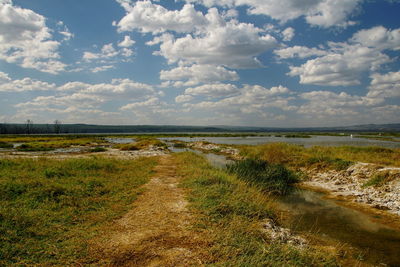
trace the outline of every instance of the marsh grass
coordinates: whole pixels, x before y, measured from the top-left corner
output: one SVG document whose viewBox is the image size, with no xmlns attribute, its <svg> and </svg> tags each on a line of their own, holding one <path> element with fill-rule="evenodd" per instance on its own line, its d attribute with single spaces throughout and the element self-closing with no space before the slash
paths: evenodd
<svg viewBox="0 0 400 267">
<path fill-rule="evenodd" d="M 292 168 L 307 167 L 314 167 L 340 170 L 345 169 L 354 162 L 359 162 L 372 163 L 382 165 L 388 165 L 400 167 L 400 149 L 393 149 L 378 147 L 354 147 L 350 146 L 330 147 L 322 147 L 318 146 L 307 148 L 297 145 L 282 143 L 273 143 L 257 146 L 238 146 L 243 156 L 251 158 L 257 158 L 265 160 L 272 163 L 283 164 Z"/>
<path fill-rule="evenodd" d="M 399 177 L 396 177 L 388 171 L 383 171 L 378 173 L 377 173 L 371 177 L 368 181 L 363 184 L 362 187 L 371 187 L 369 186 L 376 187 L 380 187 L 389 182 Z"/>
<path fill-rule="evenodd" d="M 296 175 L 281 164 L 271 164 L 266 161 L 258 159 L 253 159 L 249 158 L 239 161 L 237 161 L 231 164 L 227 165 L 228 172 L 236 174 L 238 178 L 250 183 L 250 184 L 258 186 L 264 191 L 275 194 L 283 195 L 289 192 L 292 186 L 292 184 L 298 181 Z"/>
<path fill-rule="evenodd" d="M 90 148 L 90 152 L 96 153 L 99 152 L 104 152 L 108 150 L 104 147 L 96 147 L 91 149 Z"/>
<path fill-rule="evenodd" d="M 166 144 L 162 141 L 158 139 L 150 137 L 139 137 L 141 138 L 136 138 L 137 141 L 133 143 L 127 144 L 123 144 L 115 145 L 114 147 L 119 149 L 122 150 L 127 151 L 131 150 L 132 151 L 137 150 L 148 149 L 152 147 L 158 147 L 156 148 L 166 149 L 168 148 Z"/>
<path fill-rule="evenodd" d="M 49 266 L 53 265 L 62 266 L 76 265 L 80 261 L 91 261 L 87 258 L 87 240 L 99 234 L 98 229 L 103 225 L 111 221 L 125 212 L 140 192 L 139 186 L 147 182 L 156 163 L 156 159 L 144 158 L 137 160 L 120 160 L 98 157 L 83 159 L 72 159 L 61 161 L 47 158 L 37 159 L 0 159 L 0 266 L 17 266 L 22 265 Z"/>
<path fill-rule="evenodd" d="M 11 143 L 0 141 L 0 148 L 13 148 L 13 144 Z"/>
<path fill-rule="evenodd" d="M 271 200 L 256 187 L 250 186 L 244 181 L 237 179 L 236 175 L 228 173 L 222 170 L 213 168 L 201 156 L 188 152 L 174 154 L 179 167 L 178 172 L 185 178 L 182 185 L 190 190 L 189 196 L 190 206 L 196 216 L 196 229 L 209 239 L 210 244 L 207 249 L 210 256 L 204 264 L 214 266 L 337 266 L 334 257 L 329 255 L 325 252 L 318 251 L 311 248 L 302 249 L 286 244 L 270 241 L 268 234 L 262 231 L 262 220 L 275 218 Z"/>
</svg>

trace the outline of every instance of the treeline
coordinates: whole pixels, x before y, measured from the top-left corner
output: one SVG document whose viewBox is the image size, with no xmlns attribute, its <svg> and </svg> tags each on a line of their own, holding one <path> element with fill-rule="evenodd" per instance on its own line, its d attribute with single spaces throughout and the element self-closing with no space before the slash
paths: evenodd
<svg viewBox="0 0 400 267">
<path fill-rule="evenodd" d="M 69 129 L 63 129 L 61 122 L 57 120 L 52 124 L 34 124 L 31 120 L 27 120 L 27 122 L 23 124 L 13 124 L 1 123 L 0 126 L 0 134 L 54 134 L 69 133 Z"/>
</svg>

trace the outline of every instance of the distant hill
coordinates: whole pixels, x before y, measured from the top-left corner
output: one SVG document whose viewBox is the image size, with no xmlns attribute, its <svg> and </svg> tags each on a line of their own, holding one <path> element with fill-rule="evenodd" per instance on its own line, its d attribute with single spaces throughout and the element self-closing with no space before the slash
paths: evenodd
<svg viewBox="0 0 400 267">
<path fill-rule="evenodd" d="M 62 124 L 57 126 L 50 124 L 33 124 L 29 125 L 25 124 L 4 124 L 0 124 L 0 134 L 35 134 L 58 133 L 80 133 L 78 134 L 91 133 L 162 133 L 214 133 L 219 132 L 223 133 L 244 132 L 400 132 L 400 123 L 396 124 L 372 124 L 336 127 L 315 127 L 293 128 L 259 127 L 224 126 L 188 126 L 166 125 L 102 125 L 80 124 Z"/>
</svg>

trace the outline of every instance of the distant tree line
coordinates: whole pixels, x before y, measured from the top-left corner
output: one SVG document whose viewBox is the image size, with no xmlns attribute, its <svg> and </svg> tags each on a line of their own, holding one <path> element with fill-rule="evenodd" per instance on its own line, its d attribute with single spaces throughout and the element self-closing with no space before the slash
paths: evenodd
<svg viewBox="0 0 400 267">
<path fill-rule="evenodd" d="M 0 126 L 0 134 L 55 134 L 68 133 L 68 131 L 63 129 L 61 121 L 57 120 L 55 120 L 53 124 L 34 124 L 32 120 L 28 119 L 24 124 L 15 124 L 1 123 Z"/>
</svg>

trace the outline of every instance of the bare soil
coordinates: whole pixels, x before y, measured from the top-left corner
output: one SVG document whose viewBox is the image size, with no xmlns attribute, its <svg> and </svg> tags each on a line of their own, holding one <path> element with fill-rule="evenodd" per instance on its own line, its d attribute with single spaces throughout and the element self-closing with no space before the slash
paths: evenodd
<svg viewBox="0 0 400 267">
<path fill-rule="evenodd" d="M 97 260 L 95 265 L 112 266 L 202 266 L 206 255 L 204 251 L 208 244 L 205 238 L 191 228 L 192 222 L 194 216 L 187 208 L 188 203 L 185 199 L 185 189 L 178 187 L 181 178 L 176 173 L 177 166 L 170 155 L 160 157 L 159 165 L 155 169 L 155 174 L 148 184 L 144 185 L 144 192 L 134 203 L 133 209 L 120 219 L 114 222 L 105 235 L 95 240 L 91 246 L 91 251 Z"/>
</svg>

